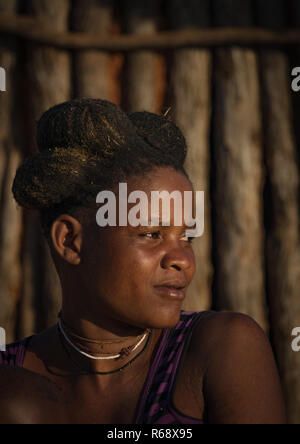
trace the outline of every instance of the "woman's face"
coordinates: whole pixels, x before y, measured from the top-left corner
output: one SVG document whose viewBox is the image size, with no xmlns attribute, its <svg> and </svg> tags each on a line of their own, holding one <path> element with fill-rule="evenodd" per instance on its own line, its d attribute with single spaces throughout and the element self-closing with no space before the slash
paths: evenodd
<svg viewBox="0 0 300 444">
<path fill-rule="evenodd" d="M 157 169 L 149 173 L 144 177 L 133 178 L 128 181 L 128 195 L 133 191 L 139 190 L 145 192 L 148 197 L 149 225 L 136 227 L 130 225 L 100 228 L 97 224 L 95 215 L 95 224 L 83 238 L 82 258 L 80 274 L 80 280 L 85 288 L 81 289 L 85 294 L 84 303 L 97 319 L 101 319 L 102 323 L 120 321 L 127 325 L 145 328 L 164 328 L 172 326 L 178 322 L 183 301 L 180 297 L 180 293 L 170 294 L 166 288 L 162 289 L 157 288 L 168 283 L 188 287 L 195 272 L 195 258 L 191 243 L 185 234 L 186 229 L 183 217 L 180 226 L 174 225 L 174 202 L 171 200 L 170 226 L 150 226 L 151 216 L 151 191 L 167 191 L 171 193 L 176 190 L 181 192 L 183 198 L 185 191 L 193 191 L 192 185 L 184 175 L 168 167 Z M 162 217 L 162 206 L 158 213 L 152 215 Z M 128 203 L 128 211 L 136 205 Z M 117 198 L 117 208 L 120 203 Z"/>
</svg>

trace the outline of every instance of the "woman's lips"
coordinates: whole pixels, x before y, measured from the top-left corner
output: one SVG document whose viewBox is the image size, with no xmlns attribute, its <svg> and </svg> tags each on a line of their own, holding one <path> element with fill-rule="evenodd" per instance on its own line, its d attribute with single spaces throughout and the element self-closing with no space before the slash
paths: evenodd
<svg viewBox="0 0 300 444">
<path fill-rule="evenodd" d="M 173 288 L 175 287 L 160 286 L 156 286 L 155 289 L 163 295 L 170 298 L 170 299 L 177 300 L 181 300 L 181 301 L 185 299 L 185 288 L 181 289 Z"/>
</svg>

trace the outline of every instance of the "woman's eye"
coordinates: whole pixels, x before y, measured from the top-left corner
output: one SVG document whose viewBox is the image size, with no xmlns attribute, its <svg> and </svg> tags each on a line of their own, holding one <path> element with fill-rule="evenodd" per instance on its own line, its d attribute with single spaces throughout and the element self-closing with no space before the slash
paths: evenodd
<svg viewBox="0 0 300 444">
<path fill-rule="evenodd" d="M 140 234 L 142 235 L 140 236 L 147 237 L 150 239 L 158 239 L 161 234 L 160 232 L 149 232 L 147 233 Z M 194 239 L 194 237 L 190 237 L 185 236 L 184 235 L 182 239 L 186 242 L 187 242 L 191 244 Z"/>
<path fill-rule="evenodd" d="M 188 237 L 186 236 L 182 239 L 187 239 L 185 241 L 189 243 L 192 243 L 194 239 L 194 237 Z"/>
<path fill-rule="evenodd" d="M 142 237 L 152 236 L 148 238 L 152 238 L 157 239 L 160 234 L 160 232 L 148 232 L 150 233 L 145 233 L 140 236 L 144 236 Z"/>
</svg>

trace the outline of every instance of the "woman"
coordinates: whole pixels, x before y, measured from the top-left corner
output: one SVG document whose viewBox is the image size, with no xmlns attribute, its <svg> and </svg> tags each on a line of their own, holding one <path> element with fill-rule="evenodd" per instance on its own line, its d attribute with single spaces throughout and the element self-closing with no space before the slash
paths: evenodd
<svg viewBox="0 0 300 444">
<path fill-rule="evenodd" d="M 11 347 L 1 357 L 1 422 L 54 423 L 147 423 L 151 424 L 252 423 L 283 423 L 285 416 L 279 378 L 269 342 L 260 327 L 248 316 L 236 313 L 188 312 L 182 310 L 183 297 L 195 273 L 195 260 L 191 238 L 186 235 L 186 224 L 175 224 L 175 208 L 171 204 L 170 225 L 143 226 L 121 225 L 98 226 L 96 215 L 100 208 L 95 199 L 102 190 L 117 192 L 120 183 L 127 184 L 129 193 L 140 189 L 150 198 L 152 191 L 166 191 L 193 192 L 193 187 L 183 167 L 187 151 L 184 137 L 176 126 L 164 117 L 145 112 L 126 114 L 113 104 L 103 100 L 83 99 L 70 101 L 52 108 L 43 115 L 38 124 L 37 140 L 40 153 L 29 159 L 18 169 L 13 187 L 14 196 L 20 206 L 40 210 L 42 226 L 60 279 L 62 291 L 62 307 L 58 324 Z"/>
</svg>

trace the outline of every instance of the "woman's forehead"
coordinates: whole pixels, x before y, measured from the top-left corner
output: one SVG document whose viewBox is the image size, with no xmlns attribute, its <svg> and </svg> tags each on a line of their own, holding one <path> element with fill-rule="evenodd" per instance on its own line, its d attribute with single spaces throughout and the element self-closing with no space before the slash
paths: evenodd
<svg viewBox="0 0 300 444">
<path fill-rule="evenodd" d="M 177 226 L 182 226 L 185 222 L 191 227 L 190 223 L 193 219 L 198 202 L 198 193 L 194 193 L 190 187 L 183 186 L 176 190 L 169 186 L 164 186 L 156 190 L 151 189 L 138 190 L 134 189 L 129 190 L 127 183 L 120 183 L 118 197 L 114 192 L 100 193 L 97 197 L 97 202 L 101 204 L 96 217 L 97 223 L 100 227 L 104 227 L 108 225 L 124 227 L 129 225 L 133 227 L 141 226 L 169 226 L 173 224 Z"/>
<path fill-rule="evenodd" d="M 128 190 L 132 191 L 140 189 L 148 193 L 152 191 L 166 190 L 173 191 L 180 189 L 193 190 L 193 186 L 191 182 L 181 171 L 177 171 L 170 167 L 162 167 L 151 171 L 143 175 L 135 176 L 130 178 L 127 182 Z"/>
<path fill-rule="evenodd" d="M 112 227 L 119 228 L 126 227 L 149 226 L 184 226 L 192 220 L 196 214 L 196 194 L 190 181 L 182 172 L 178 172 L 171 168 L 160 168 L 141 176 L 130 177 L 127 182 L 121 182 L 112 190 L 100 191 L 96 200 L 97 204 L 95 214 L 93 218 L 99 228 Z"/>
</svg>

